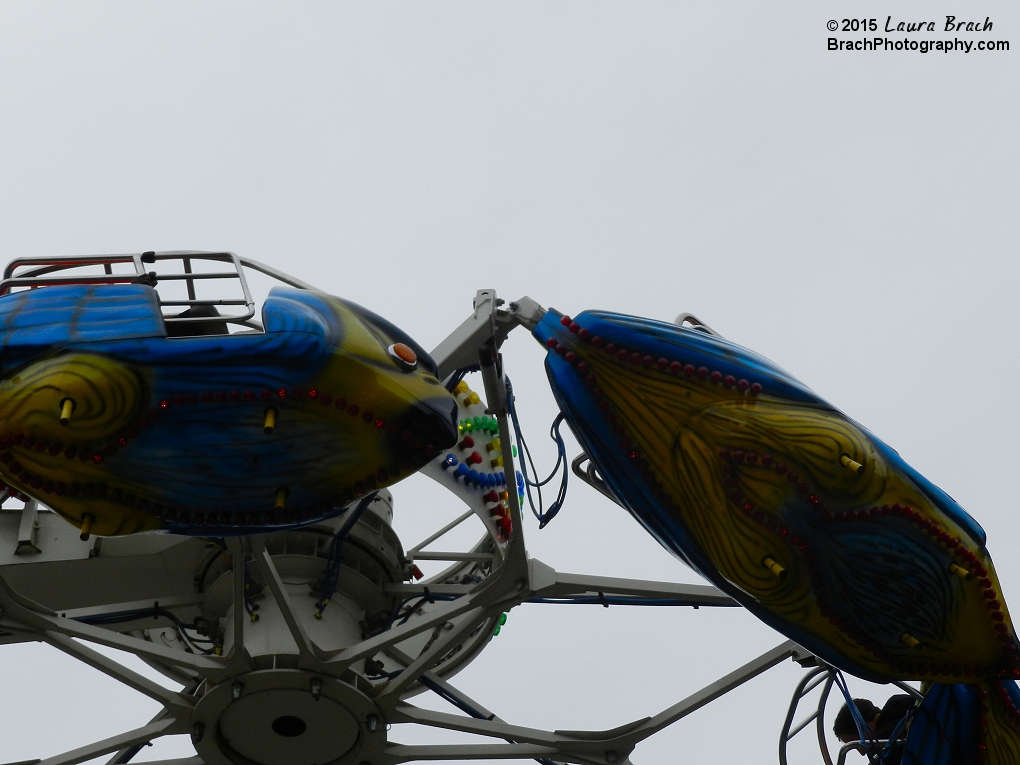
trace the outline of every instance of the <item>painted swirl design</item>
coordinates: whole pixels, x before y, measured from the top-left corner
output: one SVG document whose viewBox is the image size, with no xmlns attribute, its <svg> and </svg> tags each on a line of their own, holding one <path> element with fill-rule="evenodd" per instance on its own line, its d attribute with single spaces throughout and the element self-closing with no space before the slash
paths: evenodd
<svg viewBox="0 0 1020 765">
<path fill-rule="evenodd" d="M 136 370 L 107 357 L 91 354 L 70 353 L 58 355 L 33 363 L 0 385 L 0 420 L 5 428 L 52 438 L 71 438 L 82 441 L 103 441 L 124 428 L 144 411 L 148 388 L 142 375 Z M 64 399 L 71 399 L 74 403 L 71 421 L 66 427 L 60 425 L 59 417 Z"/>
<path fill-rule="evenodd" d="M 978 755 L 974 760 L 985 765 L 1015 765 L 1020 762 L 1020 716 L 1015 701 L 1017 694 L 1015 685 L 1011 683 L 997 683 L 990 686 L 982 685 L 979 695 L 978 744 Z"/>
<path fill-rule="evenodd" d="M 0 384 L 0 426 L 3 448 L 0 458 L 0 473 L 9 484 L 27 494 L 36 495 L 45 489 L 65 494 L 64 487 L 85 483 L 91 496 L 55 496 L 46 498 L 47 504 L 73 524 L 81 527 L 85 515 L 93 516 L 95 533 L 117 535 L 156 528 L 155 520 L 142 513 L 132 512 L 95 495 L 98 486 L 106 486 L 101 477 L 98 484 L 93 456 L 103 457 L 101 452 L 86 451 L 89 445 L 112 442 L 144 413 L 149 387 L 140 371 L 108 357 L 81 353 L 64 353 L 33 363 Z M 129 477 L 116 483 L 121 491 L 141 490 L 138 481 Z M 67 400 L 71 402 L 70 420 L 65 426 L 60 423 L 61 412 Z M 86 456 L 86 460 L 63 457 L 67 449 Z"/>
<path fill-rule="evenodd" d="M 549 313 L 534 332 L 548 349 L 547 368 L 559 406 L 613 493 L 660 542 L 768 623 L 837 665 L 868 678 L 911 678 L 951 682 L 1020 675 L 1017 642 L 979 526 L 949 498 L 913 471 L 891 450 L 769 362 L 724 341 L 668 325 L 608 314 L 583 314 L 575 320 Z"/>
</svg>

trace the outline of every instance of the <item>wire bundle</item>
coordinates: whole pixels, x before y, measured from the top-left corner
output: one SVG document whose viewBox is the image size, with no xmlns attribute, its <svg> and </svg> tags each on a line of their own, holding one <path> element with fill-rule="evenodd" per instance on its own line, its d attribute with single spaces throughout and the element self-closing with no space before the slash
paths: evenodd
<svg viewBox="0 0 1020 765">
<path fill-rule="evenodd" d="M 518 452 L 521 457 L 521 470 L 524 480 L 524 486 L 530 508 L 539 522 L 539 529 L 543 528 L 554 518 L 561 508 L 566 497 L 568 478 L 568 463 L 565 444 L 560 429 L 566 415 L 561 413 L 555 418 L 550 429 L 550 437 L 556 445 L 558 460 L 547 478 L 540 481 L 531 479 L 530 475 L 537 475 L 537 470 L 523 435 L 517 413 L 511 380 L 507 377 L 508 407 L 514 429 Z M 546 511 L 544 510 L 542 487 L 550 483 L 556 475 L 559 471 L 561 475 L 560 484 L 556 498 Z M 536 489 L 538 501 L 537 506 L 532 493 L 532 488 Z"/>
<path fill-rule="evenodd" d="M 327 562 L 320 581 L 322 597 L 316 604 L 315 619 L 321 619 L 324 611 L 328 605 L 333 592 L 335 592 L 339 579 L 343 554 L 343 544 L 350 531 L 367 508 L 377 498 L 377 492 L 372 492 L 361 499 L 352 511 L 344 510 L 350 513 L 342 525 L 333 536 L 327 555 Z"/>
<path fill-rule="evenodd" d="M 194 650 L 207 655 L 215 653 L 215 641 L 207 638 L 195 637 L 188 633 L 188 629 L 198 629 L 193 625 L 187 625 L 183 622 L 172 612 L 159 607 L 152 608 L 108 613 L 91 616 L 76 617 L 75 621 L 97 626 L 105 626 L 119 624 L 149 617 L 156 618 L 163 617 L 173 622 L 181 638 Z M 213 648 L 206 649 L 199 646 L 200 643 L 213 645 Z"/>
</svg>

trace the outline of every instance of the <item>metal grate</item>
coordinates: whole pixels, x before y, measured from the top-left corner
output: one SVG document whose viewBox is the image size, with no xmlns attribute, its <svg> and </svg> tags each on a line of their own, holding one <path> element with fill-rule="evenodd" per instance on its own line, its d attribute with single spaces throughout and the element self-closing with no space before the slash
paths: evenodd
<svg viewBox="0 0 1020 765">
<path fill-rule="evenodd" d="M 163 318 L 170 332 L 175 324 L 187 334 L 183 325 L 214 322 L 259 327 L 253 320 L 255 307 L 242 267 L 244 263 L 235 253 L 226 252 L 176 251 L 158 252 L 150 251 L 144 253 L 55 258 L 40 257 L 15 259 L 6 266 L 0 288 L 0 296 L 24 289 L 33 289 L 59 285 L 92 285 L 138 283 L 154 287 L 159 295 Z M 210 283 L 215 282 L 219 286 L 236 279 L 236 288 L 228 290 L 231 296 L 198 296 L 199 291 L 210 293 Z M 183 283 L 187 297 L 161 294 L 160 285 L 165 285 L 163 292 L 173 292 L 171 285 Z M 165 265 L 180 262 L 181 271 L 146 270 L 147 266 Z M 229 268 L 211 271 L 201 269 L 220 263 L 229 264 Z M 263 272 L 268 269 L 252 261 L 250 265 Z M 219 313 L 223 307 L 234 307 L 238 310 Z"/>
</svg>

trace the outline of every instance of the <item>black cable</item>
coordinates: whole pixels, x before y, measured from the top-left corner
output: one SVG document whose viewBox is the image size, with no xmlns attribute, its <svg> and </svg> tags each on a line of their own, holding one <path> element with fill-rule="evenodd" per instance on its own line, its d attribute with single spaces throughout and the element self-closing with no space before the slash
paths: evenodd
<svg viewBox="0 0 1020 765">
<path fill-rule="evenodd" d="M 243 560 L 243 601 L 245 610 L 252 622 L 258 621 L 258 614 L 259 606 L 253 602 L 251 596 L 254 589 L 254 581 L 250 575 L 247 560 Z"/>
<path fill-rule="evenodd" d="M 210 639 L 193 637 L 187 631 L 188 627 L 173 613 L 163 608 L 155 607 L 150 609 L 142 609 L 134 611 L 113 612 L 113 613 L 79 617 L 74 620 L 84 623 L 101 626 L 123 623 L 149 617 L 165 617 L 173 622 L 182 638 L 187 643 L 195 650 L 207 655 L 214 653 L 216 648 L 206 650 L 200 647 L 197 643 L 207 643 L 215 646 L 215 641 Z"/>
<path fill-rule="evenodd" d="M 418 607 L 419 607 L 426 601 L 430 602 L 441 601 L 451 601 L 455 600 L 460 596 L 446 595 L 439 595 L 428 593 L 426 587 L 426 594 L 422 596 L 416 594 L 408 596 L 401 600 L 397 605 L 390 613 L 383 625 L 370 633 L 370 637 L 375 637 L 391 628 L 397 619 L 401 619 L 400 625 L 406 622 Z M 419 601 L 414 606 L 404 610 L 404 608 L 407 604 L 416 599 Z"/>
<path fill-rule="evenodd" d="M 124 755 L 117 760 L 113 765 L 125 765 L 131 761 L 135 756 L 141 752 L 144 748 L 153 746 L 151 742 L 144 742 L 146 743 L 137 744 L 131 747 L 124 752 Z"/>
<path fill-rule="evenodd" d="M 526 496 L 532 512 L 539 521 L 539 529 L 543 528 L 557 515 L 565 500 L 569 475 L 569 467 L 565 445 L 560 428 L 565 419 L 565 415 L 561 413 L 555 418 L 550 429 L 550 437 L 556 445 L 557 453 L 557 461 L 548 477 L 543 480 L 537 480 L 538 472 L 520 426 L 515 403 L 512 383 L 508 377 L 506 381 L 509 413 L 514 428 Z M 557 472 L 561 474 L 560 484 L 556 498 L 545 512 L 544 501 L 541 489 L 556 477 Z M 536 488 L 538 499 L 537 509 L 531 489 Z M 529 474 L 529 465 L 531 474 L 535 475 L 536 480 L 532 480 Z"/>
<path fill-rule="evenodd" d="M 702 604 L 697 602 L 680 598 L 636 598 L 598 595 L 594 596 L 552 598 L 542 597 L 532 598 L 524 602 L 531 603 L 562 604 L 585 604 L 600 605 L 607 607 L 612 605 L 629 606 L 673 606 L 698 608 Z M 735 607 L 739 605 L 734 602 L 731 606 Z"/>
<path fill-rule="evenodd" d="M 323 614 L 338 583 L 343 553 L 343 544 L 348 534 L 358 520 L 368 507 L 377 498 L 377 492 L 372 492 L 360 500 L 334 535 L 327 556 L 327 563 L 321 579 L 323 596 L 316 604 L 315 618 L 321 619 Z"/>
<path fill-rule="evenodd" d="M 199 592 L 204 592 L 205 588 L 205 581 L 208 574 L 212 567 L 219 559 L 222 553 L 218 552 L 212 556 L 199 575 L 196 579 L 196 584 L 197 582 Z"/>
<path fill-rule="evenodd" d="M 443 381 L 443 385 L 446 389 L 448 391 L 452 393 L 470 370 L 468 368 L 455 370 L 446 380 Z"/>
<path fill-rule="evenodd" d="M 423 674 L 417 678 L 418 682 L 473 718 L 484 720 L 492 720 L 496 715 L 486 715 L 453 693 L 433 681 Z M 365 676 L 371 679 L 391 679 L 401 674 L 402 670 L 391 672 L 377 672 Z M 547 758 L 533 758 L 542 765 L 558 765 L 553 761 Z M 511 739 L 505 739 L 510 743 L 518 743 Z"/>
<path fill-rule="evenodd" d="M 399 624 L 403 624 L 407 622 L 412 614 L 425 602 L 433 603 L 437 600 L 444 601 L 451 601 L 456 600 L 458 596 L 428 594 L 426 587 L 426 594 L 414 605 L 407 608 Z"/>
</svg>

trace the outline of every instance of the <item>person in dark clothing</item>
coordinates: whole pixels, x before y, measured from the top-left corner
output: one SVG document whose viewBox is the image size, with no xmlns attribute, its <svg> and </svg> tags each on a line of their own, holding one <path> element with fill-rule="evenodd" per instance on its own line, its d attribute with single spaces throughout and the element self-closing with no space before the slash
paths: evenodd
<svg viewBox="0 0 1020 765">
<path fill-rule="evenodd" d="M 229 335 L 228 323 L 216 320 L 222 315 L 214 305 L 198 304 L 171 318 L 188 319 L 206 319 L 209 321 L 170 322 L 166 328 L 168 337 L 181 337 L 215 335 Z"/>
<path fill-rule="evenodd" d="M 906 715 L 916 707 L 917 701 L 913 696 L 906 694 L 901 694 L 890 697 L 883 707 L 876 721 L 875 730 L 876 737 L 881 740 L 892 738 L 896 728 Z M 905 730 L 901 727 L 898 737 L 905 738 Z"/>
<path fill-rule="evenodd" d="M 853 702 L 867 727 L 866 735 L 877 740 L 887 740 L 895 735 L 897 740 L 905 738 L 905 728 L 901 726 L 897 733 L 897 727 L 908 713 L 916 707 L 916 699 L 906 693 L 890 697 L 880 711 L 870 700 L 854 698 Z M 849 706 L 844 704 L 834 721 L 833 732 L 843 744 L 860 741 L 860 734 Z M 890 749 L 884 761 L 890 765 L 898 765 L 902 754 L 898 746 Z"/>
<path fill-rule="evenodd" d="M 860 734 L 848 704 L 844 704 L 836 716 L 833 727 L 833 732 L 842 743 L 847 743 L 860 740 Z M 880 709 L 867 699 L 854 699 L 853 702 L 868 729 L 866 732 L 877 738 L 876 731 L 876 724 L 881 713 Z"/>
</svg>

